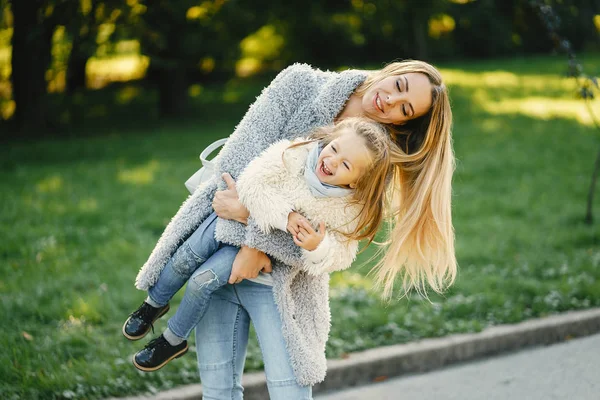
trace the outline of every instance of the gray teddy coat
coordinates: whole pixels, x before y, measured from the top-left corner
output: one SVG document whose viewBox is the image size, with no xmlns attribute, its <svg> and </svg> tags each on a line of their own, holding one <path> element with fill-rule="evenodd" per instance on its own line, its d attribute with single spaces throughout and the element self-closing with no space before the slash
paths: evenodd
<svg viewBox="0 0 600 400">
<path fill-rule="evenodd" d="M 343 108 L 350 95 L 367 78 L 367 71 L 349 70 L 338 73 L 315 69 L 305 64 L 294 64 L 281 72 L 253 103 L 220 152 L 216 168 L 221 173 L 228 172 L 235 180 L 252 159 L 258 156 L 270 145 L 283 139 L 292 140 L 320 126 L 331 124 Z M 266 235 L 250 216 L 247 226 L 232 220 L 218 219 L 215 234 L 217 240 L 236 246 L 244 245 L 258 249 L 276 258 L 273 262 L 273 290 L 274 300 L 281 315 L 283 334 L 297 381 L 302 385 L 313 385 L 324 380 L 326 372 L 325 347 L 330 328 L 329 289 L 329 277 L 327 273 L 317 276 L 311 275 L 302 270 L 302 253 L 287 232 L 274 230 Z M 163 268 L 177 249 L 195 230 L 212 211 L 212 200 L 216 191 L 227 188 L 225 184 L 218 176 L 200 185 L 185 201 L 165 229 L 149 258 L 137 275 L 135 284 L 138 289 L 147 290 L 156 282 Z"/>
</svg>

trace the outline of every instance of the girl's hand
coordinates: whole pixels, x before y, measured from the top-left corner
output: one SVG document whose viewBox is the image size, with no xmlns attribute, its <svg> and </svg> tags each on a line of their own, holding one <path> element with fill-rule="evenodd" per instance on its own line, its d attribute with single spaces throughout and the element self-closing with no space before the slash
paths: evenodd
<svg viewBox="0 0 600 400">
<path fill-rule="evenodd" d="M 306 250 L 310 251 L 314 251 L 319 245 L 323 239 L 325 235 L 325 224 L 322 220 L 319 226 L 319 230 L 315 231 L 312 227 L 307 221 L 303 219 L 299 223 L 299 230 L 298 234 L 293 236 L 293 239 L 296 244 Z"/>
<path fill-rule="evenodd" d="M 247 220 L 249 216 L 249 212 L 247 209 L 239 200 L 236 188 L 235 182 L 229 173 L 223 173 L 222 177 L 226 183 L 228 188 L 225 190 L 217 191 L 213 199 L 212 206 L 218 217 L 225 219 L 237 221 L 247 225 Z"/>
<path fill-rule="evenodd" d="M 298 236 L 297 235 L 300 231 L 300 222 L 305 219 L 302 215 L 297 212 L 291 212 L 288 216 L 287 230 L 294 236 Z"/>
</svg>

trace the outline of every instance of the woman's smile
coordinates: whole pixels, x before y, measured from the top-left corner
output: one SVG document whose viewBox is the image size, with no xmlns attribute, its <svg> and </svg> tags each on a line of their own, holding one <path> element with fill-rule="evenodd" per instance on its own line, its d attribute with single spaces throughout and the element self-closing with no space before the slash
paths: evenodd
<svg viewBox="0 0 600 400">
<path fill-rule="evenodd" d="M 383 113 L 384 113 L 383 104 L 379 95 L 379 93 L 376 93 L 374 99 L 374 108 L 378 109 Z"/>
</svg>

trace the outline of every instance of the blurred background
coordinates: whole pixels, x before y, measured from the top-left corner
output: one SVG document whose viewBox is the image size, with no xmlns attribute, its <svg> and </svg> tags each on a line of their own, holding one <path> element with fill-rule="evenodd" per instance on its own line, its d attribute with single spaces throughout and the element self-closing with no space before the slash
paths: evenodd
<svg viewBox="0 0 600 400">
<path fill-rule="evenodd" d="M 0 305 L 4 318 L 0 333 L 0 397 L 4 399 L 69 398 L 97 398 L 156 391 L 199 380 L 193 354 L 182 358 L 156 373 L 141 375 L 129 361 L 142 344 L 125 341 L 120 332 L 123 322 L 145 297 L 133 287 L 133 280 L 167 223 L 187 195 L 183 182 L 200 167 L 198 153 L 212 141 L 229 135 L 252 101 L 279 71 L 293 62 L 306 62 L 323 69 L 380 68 L 389 62 L 406 58 L 424 59 L 439 67 L 450 89 L 454 115 L 454 144 L 458 163 L 454 181 L 454 218 L 459 274 L 457 284 L 444 296 L 432 297 L 432 304 L 416 296 L 388 303 L 381 302 L 369 279 L 368 250 L 352 269 L 331 275 L 332 332 L 326 352 L 331 359 L 361 349 L 459 332 L 477 332 L 488 326 L 600 305 L 600 256 L 598 223 L 593 219 L 600 211 L 592 184 L 600 141 L 598 86 L 600 59 L 600 0 L 350 0 L 325 2 L 217 0 L 0 0 Z M 249 371 L 262 368 L 259 347 L 253 338 L 246 367 Z"/>
</svg>

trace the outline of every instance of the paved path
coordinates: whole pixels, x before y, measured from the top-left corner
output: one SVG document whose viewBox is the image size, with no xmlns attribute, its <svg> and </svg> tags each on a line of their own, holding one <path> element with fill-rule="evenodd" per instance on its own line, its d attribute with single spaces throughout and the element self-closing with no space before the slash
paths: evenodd
<svg viewBox="0 0 600 400">
<path fill-rule="evenodd" d="M 545 347 L 536 348 L 515 353 L 460 365 L 420 375 L 408 376 L 370 385 L 328 394 L 315 395 L 315 400 L 483 400 L 552 400 L 556 399 L 581 400 L 600 400 L 600 334 Z"/>
</svg>

